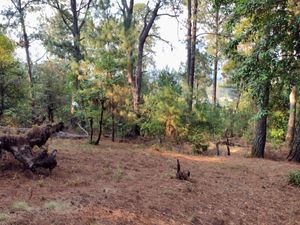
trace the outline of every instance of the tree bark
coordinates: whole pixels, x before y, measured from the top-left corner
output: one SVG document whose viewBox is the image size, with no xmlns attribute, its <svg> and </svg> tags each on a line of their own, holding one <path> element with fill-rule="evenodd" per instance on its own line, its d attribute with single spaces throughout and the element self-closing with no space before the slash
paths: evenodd
<svg viewBox="0 0 300 225">
<path fill-rule="evenodd" d="M 191 94 L 190 95 L 191 89 L 190 91 L 191 75 L 191 62 L 192 38 L 192 5 L 191 0 L 187 0 L 187 9 L 188 13 L 187 24 L 187 82 L 189 90 L 187 102 L 188 104 L 189 113 L 190 112 L 192 107 L 191 104 L 192 102 L 190 98 Z"/>
<path fill-rule="evenodd" d="M 156 4 L 154 8 L 151 12 L 149 21 L 147 21 L 147 17 L 148 13 L 146 13 L 144 20 L 144 26 L 139 36 L 138 52 L 138 56 L 136 72 L 135 73 L 135 84 L 133 96 L 133 100 L 134 110 L 137 115 L 139 115 L 139 108 L 141 101 L 141 88 L 143 72 L 143 60 L 144 54 L 143 56 L 144 50 L 144 46 L 147 39 L 149 35 L 149 33 L 158 15 L 158 11 L 161 6 L 161 0 L 159 0 Z"/>
<path fill-rule="evenodd" d="M 218 69 L 218 65 L 219 55 L 218 57 L 219 49 L 219 6 L 217 6 L 215 20 L 216 29 L 215 32 L 215 53 L 214 62 L 213 79 L 213 90 L 212 101 L 215 106 L 217 102 L 217 79 Z"/>
<path fill-rule="evenodd" d="M 101 111 L 99 123 L 99 132 L 98 137 L 95 143 L 95 145 L 98 145 L 100 141 L 102 133 L 103 120 L 103 116 L 105 108 L 104 105 L 105 101 L 103 99 L 101 102 Z"/>
<path fill-rule="evenodd" d="M 288 146 L 291 147 L 294 138 L 295 130 L 296 112 L 297 94 L 297 87 L 295 86 L 293 86 L 289 97 L 290 101 L 289 118 L 287 131 L 286 135 L 286 139 L 285 139 Z"/>
<path fill-rule="evenodd" d="M 116 141 L 115 140 L 115 116 L 113 111 L 111 116 L 112 118 L 111 117 L 112 120 L 112 142 Z"/>
<path fill-rule="evenodd" d="M 198 4 L 198 0 L 194 0 L 193 8 L 192 13 L 192 26 L 191 41 L 190 62 L 190 66 L 189 87 L 190 93 L 189 100 L 189 104 L 188 102 L 189 108 L 189 112 L 193 111 L 192 110 L 193 100 L 194 84 L 195 66 L 196 45 L 197 29 L 197 18 Z"/>
<path fill-rule="evenodd" d="M 4 89 L 3 85 L 1 85 L 0 96 L 1 94 L 1 98 L 0 113 L 0 118 L 4 113 Z"/>
<path fill-rule="evenodd" d="M 28 81 L 30 86 L 29 93 L 29 97 L 31 101 L 31 106 L 32 120 L 34 120 L 35 114 L 35 101 L 33 85 L 32 63 L 32 62 L 30 54 L 30 49 L 29 51 L 30 45 L 29 40 L 26 28 L 25 19 L 25 8 L 26 7 L 22 6 L 22 1 L 20 0 L 18 0 L 16 3 L 15 0 L 11 0 L 14 5 L 16 10 L 17 10 L 20 17 L 18 18 L 21 20 L 19 20 L 21 27 L 23 40 L 22 47 L 24 47 L 26 56 L 27 69 L 28 77 Z"/>
<path fill-rule="evenodd" d="M 52 124 L 54 122 L 54 118 L 53 111 L 54 111 L 52 106 L 50 105 L 48 105 L 47 108 L 47 113 L 48 119 Z"/>
<path fill-rule="evenodd" d="M 86 20 L 86 17 L 91 5 L 92 0 L 88 0 L 85 4 L 81 1 L 80 5 L 78 7 L 77 2 L 77 0 L 70 0 L 70 10 L 67 10 L 61 6 L 58 0 L 48 0 L 51 6 L 58 10 L 59 14 L 62 19 L 63 22 L 71 33 L 73 38 L 73 47 L 72 45 L 73 50 L 71 53 L 73 57 L 77 64 L 79 64 L 81 60 L 85 59 L 84 58 L 81 47 L 81 30 Z M 73 91 L 71 99 L 71 114 L 75 114 L 75 94 Z M 75 78 L 75 85 L 76 92 L 80 87 L 80 83 L 77 75 Z M 81 20 L 80 17 L 81 13 L 85 8 L 85 12 L 83 13 L 83 17 Z M 80 74 L 81 72 L 79 69 L 78 73 Z M 71 19 L 69 18 L 70 16 L 71 14 Z"/>
<path fill-rule="evenodd" d="M 90 130 L 91 128 L 90 135 L 90 143 L 94 142 L 93 141 L 93 131 L 94 133 L 93 124 L 93 119 L 91 116 L 90 121 Z"/>
<path fill-rule="evenodd" d="M 287 157 L 289 161 L 293 161 L 298 162 L 300 163 L 300 114 L 298 114 L 298 120 L 296 124 L 296 128 L 295 137 L 290 150 L 288 157 Z"/>
<path fill-rule="evenodd" d="M 267 122 L 267 109 L 269 102 L 270 82 L 263 87 L 261 89 L 262 99 L 261 103 L 259 103 L 258 107 L 259 109 L 260 117 L 257 121 L 256 126 L 255 136 L 253 142 L 251 156 L 253 157 L 264 158 L 264 152 L 266 140 Z"/>
</svg>

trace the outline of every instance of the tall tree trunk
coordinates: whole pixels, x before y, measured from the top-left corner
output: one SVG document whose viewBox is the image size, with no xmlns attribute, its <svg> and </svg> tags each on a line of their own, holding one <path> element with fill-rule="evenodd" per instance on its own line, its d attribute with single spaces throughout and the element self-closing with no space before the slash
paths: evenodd
<svg viewBox="0 0 300 225">
<path fill-rule="evenodd" d="M 263 87 L 261 88 L 262 96 L 262 102 L 258 105 L 259 113 L 261 114 L 260 118 L 257 120 L 256 127 L 255 136 L 253 142 L 251 156 L 254 157 L 263 158 L 264 156 L 264 152 L 266 139 L 267 123 L 267 109 L 269 102 L 270 83 L 268 83 Z"/>
<path fill-rule="evenodd" d="M 300 114 L 298 111 L 298 120 L 296 124 L 296 131 L 294 135 L 294 139 L 291 146 L 289 155 L 288 156 L 288 160 L 291 161 L 299 162 L 300 164 Z M 296 44 L 295 49 L 296 55 L 298 62 L 300 59 L 300 42 L 298 41 Z M 300 27 L 298 24 L 295 34 L 295 40 L 299 40 L 300 40 Z"/>
<path fill-rule="evenodd" d="M 289 118 L 287 131 L 286 135 L 286 139 L 285 139 L 288 146 L 291 147 L 294 137 L 295 130 L 296 112 L 297 94 L 297 87 L 295 86 L 293 86 L 289 97 L 290 101 Z"/>
<path fill-rule="evenodd" d="M 189 112 L 193 111 L 192 110 L 193 100 L 194 84 L 195 66 L 196 45 L 197 29 L 197 18 L 198 4 L 198 0 L 194 0 L 193 2 L 192 19 L 192 24 L 191 43 L 191 51 L 190 71 L 189 86 L 190 92 L 189 101 L 188 106 L 189 104 Z"/>
<path fill-rule="evenodd" d="M 215 53 L 214 62 L 213 79 L 213 90 L 212 101 L 215 106 L 217 102 L 217 77 L 218 71 L 219 51 L 219 6 L 217 6 L 215 20 L 215 24 L 216 28 L 215 33 Z"/>
<path fill-rule="evenodd" d="M 20 16 L 20 23 L 22 32 L 23 40 L 23 45 L 25 49 L 26 59 L 27 67 L 28 79 L 30 87 L 29 92 L 29 96 L 31 103 L 31 107 L 32 119 L 34 119 L 35 115 L 35 99 L 33 85 L 32 63 L 32 62 L 30 54 L 30 49 L 29 51 L 30 45 L 28 35 L 26 30 L 25 19 L 24 10 L 26 10 L 22 7 L 22 3 L 21 0 L 19 0 L 17 5 L 16 5 L 18 12 Z"/>
<path fill-rule="evenodd" d="M 296 128 L 295 137 L 291 146 L 291 148 L 288 157 L 287 157 L 289 161 L 293 161 L 298 162 L 300 163 L 300 115 L 298 112 L 298 120 L 296 124 Z"/>
<path fill-rule="evenodd" d="M 135 111 L 138 116 L 139 114 L 139 107 L 141 99 L 141 86 L 142 82 L 143 66 L 143 58 L 144 44 L 145 42 L 140 41 L 138 51 L 138 58 L 136 71 L 134 87 L 133 99 L 133 103 L 134 111 Z"/>
<path fill-rule="evenodd" d="M 149 20 L 147 20 L 147 13 L 145 18 L 144 19 L 144 26 L 139 36 L 138 53 L 137 66 L 135 74 L 135 80 L 134 87 L 133 100 L 134 110 L 137 115 L 139 115 L 139 108 L 141 101 L 141 88 L 143 72 L 143 60 L 144 54 L 143 56 L 144 50 L 144 46 L 149 35 L 149 33 L 158 15 L 158 11 L 161 6 L 161 0 L 159 0 L 156 4 L 154 8 L 151 12 Z"/>
<path fill-rule="evenodd" d="M 73 45 L 74 51 L 73 56 L 77 64 L 79 64 L 82 59 L 83 59 L 80 46 L 80 32 L 78 16 L 77 7 L 77 0 L 71 0 L 70 2 L 71 6 L 72 18 L 72 29 L 73 41 Z M 74 91 L 73 91 L 71 99 L 71 114 L 74 114 L 75 112 L 75 93 L 79 89 L 80 85 L 79 80 L 77 75 L 75 78 L 75 92 Z M 80 74 L 80 71 L 78 71 L 78 74 Z"/>
<path fill-rule="evenodd" d="M 83 26 L 86 21 L 88 12 L 89 12 L 92 0 L 87 0 L 87 2 L 80 1 L 80 4 L 77 4 L 77 0 L 70 0 L 70 6 L 66 7 L 61 4 L 59 0 L 48 0 L 48 2 L 53 8 L 57 9 L 62 20 L 62 21 L 66 26 L 73 38 L 73 43 L 71 55 L 78 65 L 83 58 L 84 60 L 84 55 L 82 54 L 81 43 L 81 30 Z M 74 114 L 75 110 L 75 95 L 76 91 L 80 88 L 80 83 L 77 75 L 75 78 L 75 91 L 72 91 L 71 95 L 71 114 Z M 78 74 L 82 73 L 79 68 Z M 83 9 L 86 11 L 82 14 Z M 83 15 L 81 20 L 80 15 Z"/>
<path fill-rule="evenodd" d="M 190 93 L 191 91 L 191 85 L 190 87 L 191 81 L 191 70 L 192 52 L 192 5 L 191 0 L 187 0 L 187 9 L 188 13 L 187 24 L 187 82 L 189 90 L 187 102 L 188 104 L 189 113 L 191 111 L 192 107 L 192 100 L 190 99 L 191 95 Z"/>
</svg>

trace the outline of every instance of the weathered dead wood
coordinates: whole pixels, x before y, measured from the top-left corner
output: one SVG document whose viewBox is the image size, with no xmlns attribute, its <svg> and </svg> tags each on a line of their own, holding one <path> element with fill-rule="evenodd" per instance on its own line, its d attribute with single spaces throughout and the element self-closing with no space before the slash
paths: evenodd
<svg viewBox="0 0 300 225">
<path fill-rule="evenodd" d="M 179 160 L 177 158 L 177 166 L 176 179 L 183 180 L 189 180 L 190 176 L 190 172 L 189 170 L 185 171 L 182 171 L 181 169 Z"/>
<path fill-rule="evenodd" d="M 6 133 L 10 134 L 15 133 L 20 134 L 24 134 L 29 130 L 32 128 L 16 128 L 4 126 L 0 126 L 0 130 L 5 134 L 8 134 Z"/>
<path fill-rule="evenodd" d="M 230 148 L 230 146 L 234 146 L 236 145 L 232 142 L 230 142 L 229 138 L 226 138 L 226 140 L 219 141 L 215 143 L 217 151 L 217 155 L 220 155 L 220 152 L 219 145 L 226 145 L 227 149 L 227 155 L 231 155 Z"/>
<path fill-rule="evenodd" d="M 62 122 L 57 124 L 40 127 L 35 127 L 31 129 L 24 135 L 14 135 L 16 136 L 9 135 L 5 135 L 0 137 L 0 151 L 2 152 L 3 150 L 9 152 L 14 156 L 16 160 L 20 161 L 25 167 L 29 168 L 34 172 L 36 167 L 45 167 L 47 163 L 47 160 L 42 162 L 38 162 L 34 157 L 32 152 L 32 148 L 36 145 L 36 146 L 40 147 L 46 144 L 47 140 L 51 137 L 52 134 L 58 132 L 64 128 L 64 124 Z"/>
<path fill-rule="evenodd" d="M 66 139 L 85 139 L 89 137 L 88 135 L 81 135 L 70 133 L 59 131 L 61 132 L 56 133 L 54 136 L 59 138 Z"/>
</svg>

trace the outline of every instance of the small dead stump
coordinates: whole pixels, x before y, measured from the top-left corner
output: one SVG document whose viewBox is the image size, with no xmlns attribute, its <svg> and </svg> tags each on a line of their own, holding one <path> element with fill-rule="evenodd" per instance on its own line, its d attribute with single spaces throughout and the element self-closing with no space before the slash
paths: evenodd
<svg viewBox="0 0 300 225">
<path fill-rule="evenodd" d="M 183 180 L 189 180 L 190 176 L 190 172 L 189 170 L 185 171 L 183 171 L 185 170 L 181 171 L 180 163 L 178 159 L 177 160 L 177 168 L 176 179 Z"/>
</svg>

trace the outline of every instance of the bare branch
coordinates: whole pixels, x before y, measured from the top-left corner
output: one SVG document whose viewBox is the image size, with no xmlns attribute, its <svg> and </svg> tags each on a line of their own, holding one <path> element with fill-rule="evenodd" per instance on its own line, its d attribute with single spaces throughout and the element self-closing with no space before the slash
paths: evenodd
<svg viewBox="0 0 300 225">
<path fill-rule="evenodd" d="M 165 42 L 167 44 L 173 49 L 173 48 L 172 44 L 168 41 L 159 36 L 155 34 L 151 34 L 147 36 L 149 37 L 153 37 L 159 39 L 161 41 Z"/>
<path fill-rule="evenodd" d="M 84 19 L 83 17 L 81 24 L 79 26 L 79 30 L 81 30 L 81 29 L 84 24 L 86 20 L 87 15 L 91 4 L 92 0 L 89 0 L 87 4 L 86 5 L 86 10 L 84 15 Z"/>
<path fill-rule="evenodd" d="M 30 0 L 32 1 L 28 1 L 22 8 L 22 10 L 26 9 L 28 5 L 30 5 L 32 3 L 39 3 L 39 0 Z"/>
<path fill-rule="evenodd" d="M 69 20 L 65 14 L 64 11 L 57 0 L 53 1 L 55 2 L 51 1 L 47 2 L 49 3 L 49 5 L 58 10 L 59 14 L 60 14 L 63 21 L 66 26 L 67 26 L 68 30 L 70 30 L 72 33 L 73 29 L 72 28 L 67 21 L 68 20 Z"/>
<path fill-rule="evenodd" d="M 202 36 L 205 35 L 213 35 L 225 37 L 231 37 L 231 36 L 219 33 L 209 32 L 205 32 L 203 33 L 199 33 L 196 37 Z"/>
<path fill-rule="evenodd" d="M 177 17 L 176 18 L 179 16 L 175 14 L 164 13 L 156 15 L 159 17 L 160 16 L 168 16 L 173 18 Z"/>
</svg>

